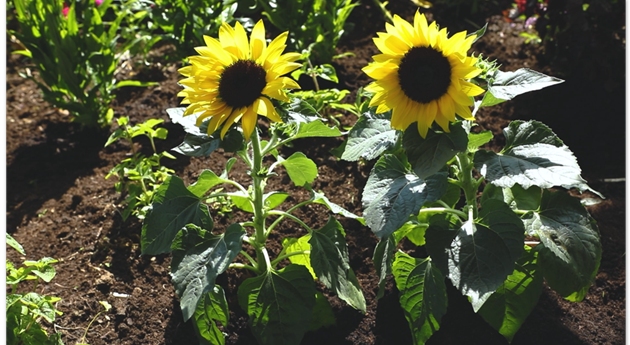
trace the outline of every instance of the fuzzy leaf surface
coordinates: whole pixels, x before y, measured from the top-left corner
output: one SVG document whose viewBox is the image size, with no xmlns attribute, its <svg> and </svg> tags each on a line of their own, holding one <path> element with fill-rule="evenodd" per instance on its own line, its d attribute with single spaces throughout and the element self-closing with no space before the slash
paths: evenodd
<svg viewBox="0 0 630 345">
<path fill-rule="evenodd" d="M 183 180 L 176 176 L 169 176 L 159 188 L 154 196 L 151 212 L 148 214 L 143 223 L 141 240 L 142 250 L 142 254 L 155 255 L 170 252 L 172 241 L 180 230 L 187 224 L 194 224 L 210 231 L 213 227 L 213 222 L 207 206 L 201 202 L 200 198 L 185 187 Z"/>
<path fill-rule="evenodd" d="M 318 172 L 316 164 L 310 159 L 306 157 L 303 153 L 299 152 L 294 152 L 290 157 L 285 160 L 281 161 L 281 163 L 286 169 L 287 173 L 296 186 L 303 186 L 304 184 L 313 182 L 317 176 Z"/>
<path fill-rule="evenodd" d="M 260 345 L 298 345 L 309 327 L 312 317 L 313 309 L 316 302 L 316 291 L 314 282 L 311 275 L 305 267 L 301 265 L 290 264 L 282 270 L 276 271 L 269 271 L 263 275 L 245 280 L 240 286 L 238 292 L 239 303 L 249 316 L 249 323 L 253 333 Z"/>
<path fill-rule="evenodd" d="M 535 212 L 530 218 L 525 220 L 526 228 L 529 233 L 540 238 L 541 242 L 536 248 L 539 252 L 538 259 L 545 279 L 550 287 L 567 299 L 573 301 L 582 301 L 594 279 L 600 264 L 602 251 L 599 233 L 596 223 L 577 199 L 564 192 L 556 192 L 544 191 L 539 212 Z"/>
<path fill-rule="evenodd" d="M 178 233 L 172 245 L 173 256 L 171 273 L 173 284 L 180 299 L 180 303 L 185 322 L 193 315 L 204 295 L 214 290 L 216 277 L 225 271 L 240 251 L 242 247 L 242 238 L 247 234 L 240 224 L 232 224 L 226 229 L 225 233 L 217 236 L 197 226 L 189 224 Z"/>
<path fill-rule="evenodd" d="M 406 151 L 408 159 L 417 176 L 423 179 L 428 177 L 436 173 L 443 168 L 445 164 L 455 156 L 459 152 L 466 151 L 468 143 L 468 136 L 461 123 L 450 125 L 450 133 L 429 129 L 426 138 L 422 138 L 418 132 L 417 126 L 412 125 L 404 132 L 403 139 L 403 146 Z"/>
<path fill-rule="evenodd" d="M 440 322 L 447 309 L 447 298 L 444 277 L 438 269 L 433 266 L 430 258 L 422 259 L 413 258 L 402 252 L 397 252 L 393 267 L 393 272 L 400 295 L 400 303 L 410 327 L 413 339 L 415 344 L 424 344 L 440 327 Z"/>
<path fill-rule="evenodd" d="M 437 173 L 425 179 L 421 179 L 412 171 L 408 170 L 398 158 L 393 155 L 386 154 L 380 158 L 372 170 L 364 191 L 362 201 L 364 210 L 364 219 L 376 236 L 382 239 L 390 235 L 406 223 L 410 215 L 416 214 L 424 204 L 439 200 L 447 191 L 447 177 L 445 173 Z"/>
<path fill-rule="evenodd" d="M 371 160 L 377 158 L 387 150 L 393 148 L 398 140 L 401 133 L 391 127 L 391 111 L 375 115 L 372 110 L 363 114 L 349 132 L 346 147 L 340 159 L 351 161 L 356 161 L 362 158 L 367 160 Z"/>
<path fill-rule="evenodd" d="M 221 323 L 225 328 L 229 320 L 229 311 L 224 291 L 219 285 L 215 285 L 212 291 L 204 295 L 203 302 L 198 305 L 194 315 L 194 322 L 192 322 L 194 328 L 200 341 L 200 345 L 225 345 L 225 338 L 215 322 Z"/>
<path fill-rule="evenodd" d="M 526 246 L 523 256 L 517 261 L 514 272 L 508 276 L 504 283 L 487 300 L 479 311 L 479 314 L 494 328 L 510 342 L 511 342 L 514 336 L 536 305 L 542 292 L 543 284 L 542 274 L 539 269 L 537 263 L 537 253 L 533 250 Z"/>
<path fill-rule="evenodd" d="M 341 225 L 334 217 L 330 216 L 326 225 L 320 229 L 313 231 L 311 238 L 308 243 L 311 245 L 311 252 L 310 256 L 311 264 L 316 275 L 322 283 L 332 290 L 336 292 L 339 297 L 356 309 L 366 312 L 366 302 L 358 281 L 352 269 L 349 264 L 349 256 L 345 239 L 345 233 Z"/>
</svg>

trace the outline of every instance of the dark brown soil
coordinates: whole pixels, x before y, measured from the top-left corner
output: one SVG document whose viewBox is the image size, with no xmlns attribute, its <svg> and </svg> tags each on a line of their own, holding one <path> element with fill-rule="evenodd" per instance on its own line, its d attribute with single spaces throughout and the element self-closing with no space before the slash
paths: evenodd
<svg viewBox="0 0 630 345">
<path fill-rule="evenodd" d="M 87 333 L 87 344 L 198 344 L 191 323 L 184 322 L 169 275 L 170 256 L 141 256 L 139 247 L 141 223 L 132 217 L 123 223 L 120 213 L 121 197 L 114 191 L 114 179 L 104 179 L 107 172 L 131 151 L 125 143 L 103 148 L 107 135 L 82 131 L 63 112 L 44 102 L 35 84 L 17 75 L 27 64 L 23 57 L 7 54 L 7 229 L 25 248 L 29 261 L 48 256 L 58 259 L 56 276 L 50 284 L 40 283 L 37 292 L 62 298 L 57 307 L 64 313 L 54 326 L 66 344 L 77 344 L 91 319 L 102 309 L 98 301 L 108 301 L 114 308 L 98 317 Z M 563 84 L 529 94 L 480 112 L 476 122 L 497 134 L 513 119 L 538 119 L 551 127 L 575 153 L 591 186 L 607 197 L 601 204 L 586 207 L 599 224 L 603 249 L 600 271 L 584 302 L 569 303 L 547 288 L 535 309 L 515 337 L 514 344 L 624 344 L 625 336 L 625 180 L 611 182 L 610 178 L 625 178 L 625 40 L 608 38 L 606 46 L 588 34 L 580 35 L 582 51 L 568 53 L 572 63 L 569 69 L 565 60 L 544 53 L 541 45 L 527 45 L 518 34 L 523 28 L 505 21 L 500 12 L 510 4 L 503 0 L 499 6 L 490 6 L 464 19 L 477 23 L 490 22 L 487 34 L 472 47 L 474 51 L 498 60 L 506 71 L 526 67 L 566 79 Z M 335 326 L 306 334 L 302 344 L 411 344 L 411 336 L 401 310 L 393 277 L 389 280 L 385 297 L 376 301 L 377 281 L 371 258 L 377 241 L 368 228 L 354 220 L 339 218 L 346 231 L 351 261 L 367 299 L 367 313 L 363 316 L 324 288 L 338 320 Z M 140 71 L 135 78 L 160 82 L 158 87 L 121 89 L 113 106 L 117 116 L 129 116 L 134 124 L 150 118 L 164 118 L 169 132 L 168 140 L 159 142 L 158 150 L 169 150 L 181 142 L 184 131 L 169 122 L 165 109 L 178 106 L 178 65 L 162 63 Z M 331 201 L 361 215 L 361 193 L 372 164 L 358 164 L 332 159 L 329 151 L 339 146 L 342 138 L 302 140 L 288 151 L 302 151 L 317 163 L 320 174 L 313 187 L 324 192 Z M 350 20 L 356 24 L 353 31 L 340 42 L 339 51 L 356 54 L 336 61 L 341 82 L 336 87 L 353 91 L 371 81 L 361 70 L 377 51 L 370 38 L 385 28 L 382 16 L 368 1 L 356 8 Z M 450 286 L 448 311 L 439 330 L 427 344 L 508 344 L 504 339 L 473 312 L 466 299 Z M 217 280 L 226 290 L 231 308 L 230 323 L 225 329 L 228 344 L 255 344 L 244 313 L 236 302 L 237 285 L 247 274 L 231 269 Z M 216 152 L 204 159 L 177 156 L 177 161 L 165 162 L 187 183 L 192 183 L 203 169 L 222 170 L 229 155 Z M 437 8 L 428 14 L 451 31 L 475 30 L 468 22 Z M 307 198 L 307 192 L 292 185 L 286 175 L 271 180 L 268 189 L 290 190 L 293 202 Z M 306 207 L 299 216 L 313 227 L 324 225 L 324 207 Z M 411 1 L 394 1 L 389 10 L 410 20 L 416 10 Z M 300 230 L 287 221 L 270 240 L 300 235 Z M 223 216 L 215 220 L 219 229 L 248 216 L 234 211 L 233 219 Z M 9 248 L 6 258 L 19 264 L 24 258 Z M 235 166 L 235 179 L 245 179 L 244 166 Z M 349 125 L 356 121 L 356 116 L 344 115 L 341 121 Z M 499 135 L 489 148 L 498 149 L 503 141 Z M 148 143 L 140 140 L 135 145 L 146 150 Z M 582 195 L 572 192 L 576 197 L 595 197 L 589 193 Z M 404 244 L 404 250 L 414 250 L 410 244 Z"/>
</svg>

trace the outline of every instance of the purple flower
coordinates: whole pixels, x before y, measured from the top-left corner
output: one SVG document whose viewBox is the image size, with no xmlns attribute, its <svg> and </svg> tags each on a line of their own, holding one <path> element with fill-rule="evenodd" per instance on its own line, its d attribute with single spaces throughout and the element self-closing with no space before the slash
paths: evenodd
<svg viewBox="0 0 630 345">
<path fill-rule="evenodd" d="M 535 24 L 538 18 L 538 16 L 531 16 L 533 17 L 529 17 L 525 22 L 525 27 L 533 27 Z"/>
<path fill-rule="evenodd" d="M 104 0 L 95 0 L 95 2 L 96 6 L 100 6 L 102 4 Z"/>
</svg>

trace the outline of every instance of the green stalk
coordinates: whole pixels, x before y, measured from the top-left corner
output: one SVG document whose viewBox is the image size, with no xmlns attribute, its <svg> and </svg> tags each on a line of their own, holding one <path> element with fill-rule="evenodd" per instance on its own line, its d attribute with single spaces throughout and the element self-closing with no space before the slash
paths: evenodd
<svg viewBox="0 0 630 345">
<path fill-rule="evenodd" d="M 261 147 L 260 138 L 256 127 L 251 138 L 253 155 L 252 160 L 252 171 L 253 187 L 254 191 L 253 196 L 253 205 L 254 213 L 253 224 L 255 231 L 255 240 L 254 245 L 256 250 L 258 267 L 262 273 L 270 269 L 267 265 L 269 261 L 268 254 L 266 259 L 265 256 L 266 252 L 265 247 L 266 240 L 265 227 L 265 216 L 263 207 L 264 189 L 267 177 L 267 174 L 262 171 L 262 161 L 263 157 Z"/>
<path fill-rule="evenodd" d="M 466 200 L 467 207 L 469 208 L 469 214 L 472 214 L 473 219 L 477 217 L 478 213 L 477 202 L 477 194 L 479 183 L 472 175 L 472 170 L 474 165 L 467 152 L 462 152 L 457 155 L 457 160 L 459 168 L 458 178 L 464 191 Z"/>
</svg>

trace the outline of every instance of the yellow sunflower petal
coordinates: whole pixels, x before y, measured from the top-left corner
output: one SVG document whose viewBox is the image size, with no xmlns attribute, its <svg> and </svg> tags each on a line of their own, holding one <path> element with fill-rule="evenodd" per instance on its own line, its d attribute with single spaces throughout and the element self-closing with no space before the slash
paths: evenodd
<svg viewBox="0 0 630 345">
<path fill-rule="evenodd" d="M 452 122 L 456 121 L 455 112 L 454 102 L 452 98 L 447 94 L 445 94 L 437 101 L 438 105 L 438 113 L 442 115 L 445 118 Z"/>
<path fill-rule="evenodd" d="M 258 113 L 266 117 L 275 122 L 279 122 L 279 123 L 283 122 L 270 100 L 264 97 L 260 97 L 257 101 L 259 102 L 258 107 Z"/>
<path fill-rule="evenodd" d="M 398 69 L 398 65 L 390 62 L 384 63 L 372 63 L 362 69 L 369 76 L 374 79 L 381 79 L 386 77 L 393 73 L 397 73 Z"/>
<path fill-rule="evenodd" d="M 435 119 L 435 121 L 445 132 L 450 133 L 450 127 L 449 129 L 450 121 L 446 118 L 442 116 L 442 115 L 438 113 Z"/>
<path fill-rule="evenodd" d="M 468 96 L 474 97 L 475 96 L 479 95 L 484 92 L 484 89 L 476 85 L 466 81 L 462 80 L 461 79 L 460 84 L 461 90 Z"/>
<path fill-rule="evenodd" d="M 242 117 L 241 122 L 245 139 L 249 139 L 256 127 L 258 118 L 257 115 L 258 109 L 256 106 L 259 104 L 255 101 L 251 106 L 247 107 Z"/>
<path fill-rule="evenodd" d="M 473 101 L 467 96 L 465 92 L 462 91 L 459 80 L 451 80 L 451 84 L 449 86 L 447 91 L 450 96 L 452 97 L 455 102 L 455 103 L 463 105 L 469 106 L 473 104 Z"/>
<path fill-rule="evenodd" d="M 223 49 L 221 43 L 217 40 L 209 36 L 203 36 L 205 44 L 206 44 L 209 50 L 215 57 L 218 60 L 225 66 L 229 65 L 235 61 L 235 57 L 224 50 Z"/>
<path fill-rule="evenodd" d="M 250 40 L 250 44 L 251 60 L 257 61 L 262 54 L 266 47 L 265 32 L 263 21 L 259 20 L 253 29 L 251 35 Z"/>
<path fill-rule="evenodd" d="M 247 34 L 244 29 L 242 25 L 237 21 L 235 25 L 234 32 L 234 38 L 235 44 L 238 49 L 239 53 L 239 59 L 250 59 L 250 52 L 248 39 Z"/>
<path fill-rule="evenodd" d="M 228 107 L 226 106 L 222 111 L 217 113 L 216 115 L 212 117 L 208 125 L 208 127 L 207 131 L 208 135 L 212 135 L 225 121 L 228 116 L 232 113 L 233 109 L 234 108 Z"/>
<path fill-rule="evenodd" d="M 247 109 L 246 107 L 241 107 L 243 108 L 233 109 L 231 113 L 225 122 L 224 121 L 223 127 L 221 131 L 221 139 L 223 139 L 225 135 L 231 126 L 239 121 Z M 249 137 L 246 137 L 247 141 Z"/>
<path fill-rule="evenodd" d="M 463 43 L 466 36 L 466 31 L 462 31 L 457 33 L 450 38 L 449 38 L 445 44 L 444 49 L 443 51 L 446 56 L 453 54 L 455 51 L 456 53 Z"/>
<path fill-rule="evenodd" d="M 471 111 L 469 107 L 461 104 L 455 103 L 455 110 L 457 114 L 458 115 L 463 118 L 467 120 L 474 120 L 474 118 Z"/>
<path fill-rule="evenodd" d="M 383 103 L 377 107 L 376 113 L 383 113 L 388 111 L 391 110 L 391 106 L 390 108 L 386 103 Z"/>
<path fill-rule="evenodd" d="M 429 45 L 428 24 L 425 16 L 418 11 L 417 11 L 414 17 L 414 29 L 415 33 L 414 35 L 420 43 L 415 46 L 425 46 Z"/>
<path fill-rule="evenodd" d="M 435 47 L 437 42 L 438 36 L 437 24 L 433 21 L 428 27 L 427 33 L 426 31 L 428 41 L 430 45 L 430 46 Z"/>
</svg>

